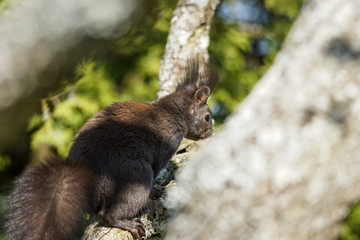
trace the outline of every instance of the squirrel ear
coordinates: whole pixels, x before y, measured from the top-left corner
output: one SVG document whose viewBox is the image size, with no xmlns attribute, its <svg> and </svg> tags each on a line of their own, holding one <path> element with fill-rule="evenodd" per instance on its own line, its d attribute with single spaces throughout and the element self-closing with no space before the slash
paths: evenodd
<svg viewBox="0 0 360 240">
<path fill-rule="evenodd" d="M 196 91 L 195 96 L 195 104 L 198 105 L 202 104 L 206 102 L 211 92 L 210 88 L 206 86 L 203 86 L 201 87 Z"/>
</svg>

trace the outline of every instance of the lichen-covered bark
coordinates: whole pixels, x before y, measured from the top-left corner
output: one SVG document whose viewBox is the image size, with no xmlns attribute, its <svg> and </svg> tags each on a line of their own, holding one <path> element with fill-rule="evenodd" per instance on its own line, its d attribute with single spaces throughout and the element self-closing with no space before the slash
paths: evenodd
<svg viewBox="0 0 360 240">
<path fill-rule="evenodd" d="M 171 21 L 171 25 L 168 37 L 164 56 L 159 71 L 159 76 L 160 88 L 158 94 L 160 98 L 174 91 L 175 88 L 180 75 L 183 70 L 186 60 L 189 56 L 196 55 L 202 60 L 208 60 L 208 54 L 207 49 L 209 45 L 209 34 L 212 17 L 219 2 L 219 0 L 179 0 Z"/>
<path fill-rule="evenodd" d="M 169 192 L 168 206 L 179 211 L 169 228 L 167 239 L 257 239 L 336 239 L 339 233 L 339 226 L 348 213 L 350 205 L 360 197 L 360 160 L 360 11 L 360 1 L 350 0 L 345 3 L 340 0 L 318 0 L 309 2 L 302 11 L 274 64 L 251 93 L 226 123 L 223 130 L 203 146 L 197 155 L 192 158 L 179 176 L 177 187 Z"/>
</svg>

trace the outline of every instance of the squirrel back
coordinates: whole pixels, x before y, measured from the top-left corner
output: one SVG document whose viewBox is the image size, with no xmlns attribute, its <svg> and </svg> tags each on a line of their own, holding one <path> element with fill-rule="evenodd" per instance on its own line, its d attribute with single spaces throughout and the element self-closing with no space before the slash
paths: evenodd
<svg viewBox="0 0 360 240">
<path fill-rule="evenodd" d="M 202 74 L 199 69 L 199 63 L 197 59 L 193 59 L 187 62 L 185 75 L 174 93 L 149 103 L 127 102 L 119 102 L 105 108 L 99 112 L 84 125 L 76 137 L 65 162 L 54 159 L 26 171 L 16 182 L 14 191 L 10 197 L 10 213 L 7 225 L 7 232 L 10 240 L 30 240 L 50 239 L 54 240 L 71 239 L 81 234 L 82 213 L 87 212 L 97 215 L 102 225 L 109 227 L 116 227 L 130 232 L 136 240 L 145 235 L 145 229 L 138 217 L 140 211 L 148 199 L 154 180 L 161 169 L 165 167 L 177 149 L 183 137 L 195 140 L 207 138 L 213 134 L 212 116 L 207 103 L 208 98 L 215 87 L 218 77 L 213 68 L 206 64 Z"/>
</svg>

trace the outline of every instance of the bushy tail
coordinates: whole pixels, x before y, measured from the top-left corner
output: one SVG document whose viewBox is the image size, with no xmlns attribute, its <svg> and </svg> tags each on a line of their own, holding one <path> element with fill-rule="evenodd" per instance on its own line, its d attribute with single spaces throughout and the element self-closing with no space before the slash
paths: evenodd
<svg viewBox="0 0 360 240">
<path fill-rule="evenodd" d="M 93 203 L 94 196 L 95 178 L 93 172 L 87 167 L 55 159 L 41 164 L 24 172 L 24 173 L 15 183 L 15 188 L 9 198 L 9 210 L 8 220 L 6 224 L 7 236 L 9 240 L 55 240 L 74 239 L 81 236 L 84 220 L 83 213 L 91 210 Z"/>
</svg>

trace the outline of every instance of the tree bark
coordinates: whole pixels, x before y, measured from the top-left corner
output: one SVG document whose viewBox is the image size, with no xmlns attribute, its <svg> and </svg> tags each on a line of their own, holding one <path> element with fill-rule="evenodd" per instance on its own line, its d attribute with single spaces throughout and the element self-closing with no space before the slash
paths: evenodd
<svg viewBox="0 0 360 240">
<path fill-rule="evenodd" d="M 211 19 L 220 0 L 179 0 L 172 19 L 164 55 L 159 71 L 159 80 L 160 86 L 158 94 L 158 97 L 162 97 L 174 91 L 180 76 L 184 68 L 186 59 L 197 54 L 201 61 L 208 61 L 208 54 L 207 49 L 209 45 L 209 34 L 211 23 Z"/>
<path fill-rule="evenodd" d="M 169 228 L 167 239 L 299 239 L 336 239 L 339 234 L 339 226 L 348 213 L 350 207 L 360 196 L 360 160 L 360 46 L 360 1 L 350 0 L 345 3 L 340 0 L 318 0 L 308 2 L 293 27 L 281 51 L 270 69 L 225 125 L 223 130 L 205 144 L 178 176 L 178 184 L 169 191 L 168 206 L 178 211 Z"/>
</svg>

